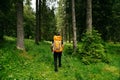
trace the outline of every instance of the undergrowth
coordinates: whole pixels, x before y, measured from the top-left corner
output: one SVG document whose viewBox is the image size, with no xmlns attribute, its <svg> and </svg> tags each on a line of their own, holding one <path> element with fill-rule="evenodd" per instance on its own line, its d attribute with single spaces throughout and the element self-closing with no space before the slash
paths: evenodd
<svg viewBox="0 0 120 80">
<path fill-rule="evenodd" d="M 119 52 L 120 48 L 120 44 L 110 44 L 106 43 L 105 49 L 107 54 L 110 59 L 110 64 L 107 64 L 102 62 L 86 65 L 83 64 L 83 63 L 79 57 L 71 55 L 71 52 L 67 50 L 68 46 L 72 45 L 70 44 L 65 44 L 64 49 L 64 51 L 62 57 L 62 67 L 57 70 L 60 70 L 56 73 L 54 70 L 53 55 L 50 49 L 50 42 L 45 42 L 47 41 L 41 42 L 40 41 L 40 45 L 36 45 L 34 44 L 34 40 L 26 39 L 25 42 L 26 51 L 23 52 L 16 49 L 16 39 L 11 37 L 6 37 L 6 40 L 0 44 L 0 80 L 119 80 L 120 78 L 120 68 L 119 70 L 120 63 L 119 65 L 120 60 L 120 56 Z M 80 45 L 79 43 L 79 47 L 82 47 L 81 43 Z M 66 52 L 68 51 L 69 53 Z"/>
<path fill-rule="evenodd" d="M 85 64 L 89 64 L 93 63 L 102 62 L 109 63 L 110 62 L 107 56 L 106 57 L 105 49 L 105 45 L 101 38 L 99 33 L 95 30 L 94 29 L 92 35 L 90 34 L 84 33 L 82 38 L 82 42 L 81 43 L 83 44 L 78 44 L 77 51 L 76 52 L 76 56 L 81 59 L 81 61 Z M 67 50 L 66 48 L 66 53 L 71 54 L 73 53 L 72 45 L 68 45 Z M 80 45 L 82 46 L 79 46 Z"/>
</svg>

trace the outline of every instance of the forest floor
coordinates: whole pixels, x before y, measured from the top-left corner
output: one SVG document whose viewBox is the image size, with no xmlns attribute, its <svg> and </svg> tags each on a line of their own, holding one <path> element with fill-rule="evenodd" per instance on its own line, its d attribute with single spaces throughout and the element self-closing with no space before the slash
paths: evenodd
<svg viewBox="0 0 120 80">
<path fill-rule="evenodd" d="M 75 57 L 76 56 L 69 55 L 63 52 L 62 59 L 62 67 L 60 68 L 58 68 L 58 72 L 54 72 L 53 54 L 52 53 L 50 49 L 50 42 L 45 41 L 41 42 L 40 41 L 40 45 L 36 45 L 34 44 L 34 40 L 26 39 L 25 38 L 25 43 L 26 51 L 20 51 L 16 49 L 16 39 L 11 37 L 6 37 L 6 39 L 4 42 L 0 43 L 0 80 L 120 80 L 120 44 L 106 43 L 107 44 L 106 48 L 108 52 L 107 53 L 108 58 L 110 59 L 110 63 L 108 64 L 102 62 L 98 63 L 90 64 L 91 65 L 86 65 L 81 62 L 79 58 Z"/>
</svg>

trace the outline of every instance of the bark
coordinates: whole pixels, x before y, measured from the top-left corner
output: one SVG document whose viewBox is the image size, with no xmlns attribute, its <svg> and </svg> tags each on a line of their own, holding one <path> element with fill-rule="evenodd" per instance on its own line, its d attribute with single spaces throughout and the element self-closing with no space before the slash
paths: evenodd
<svg viewBox="0 0 120 80">
<path fill-rule="evenodd" d="M 86 21 L 87 33 L 90 34 L 92 33 L 92 0 L 87 0 L 86 9 Z"/>
<path fill-rule="evenodd" d="M 24 34 L 23 21 L 23 1 L 18 0 L 20 1 L 17 2 L 17 49 L 24 50 L 25 50 L 24 43 Z"/>
<path fill-rule="evenodd" d="M 39 15 L 38 17 L 39 11 L 38 13 L 39 9 L 39 4 L 38 0 L 36 0 L 36 23 L 35 36 L 35 43 L 38 44 L 39 44 Z"/>
<path fill-rule="evenodd" d="M 39 20 L 39 25 L 38 23 L 39 27 L 39 41 L 41 41 L 41 0 L 39 0 L 39 9 L 38 14 L 39 18 L 38 22 Z"/>
<path fill-rule="evenodd" d="M 72 0 L 72 22 L 73 26 L 72 24 L 73 28 L 73 44 L 74 54 L 76 52 L 77 46 L 77 42 L 76 29 L 76 23 L 75 10 L 75 2 L 76 1 Z"/>
<path fill-rule="evenodd" d="M 69 28 L 69 44 L 71 41 L 71 28 L 70 24 L 68 24 Z"/>
<path fill-rule="evenodd" d="M 3 21 L 0 21 L 0 41 L 3 41 L 4 32 L 4 28 Z"/>
</svg>

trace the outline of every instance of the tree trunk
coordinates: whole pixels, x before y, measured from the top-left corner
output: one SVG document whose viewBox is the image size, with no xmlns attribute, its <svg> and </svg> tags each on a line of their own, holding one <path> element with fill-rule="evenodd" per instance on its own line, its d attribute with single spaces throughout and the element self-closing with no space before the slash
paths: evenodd
<svg viewBox="0 0 120 80">
<path fill-rule="evenodd" d="M 3 21 L 2 20 L 4 19 L 0 20 L 0 41 L 3 41 L 4 32 L 4 28 Z"/>
<path fill-rule="evenodd" d="M 39 20 L 38 24 L 39 22 L 39 41 L 41 41 L 41 0 L 39 0 L 39 9 L 38 14 L 39 18 L 38 22 Z"/>
<path fill-rule="evenodd" d="M 68 33 L 67 35 L 68 30 L 67 23 L 66 21 L 65 28 L 65 32 L 64 30 L 65 34 L 65 42 L 69 41 L 68 40 L 67 37 Z"/>
<path fill-rule="evenodd" d="M 24 43 L 24 34 L 23 21 L 23 1 L 22 0 L 18 0 L 17 3 L 17 49 L 24 50 L 25 50 Z"/>
<path fill-rule="evenodd" d="M 69 33 L 69 44 L 71 41 L 71 27 L 69 23 L 68 25 L 69 31 L 68 35 Z"/>
<path fill-rule="evenodd" d="M 76 1 L 72 0 L 72 22 L 73 26 L 72 24 L 73 28 L 73 44 L 74 54 L 76 51 L 77 47 L 77 43 L 76 30 L 76 24 L 75 11 L 75 2 Z"/>
<path fill-rule="evenodd" d="M 86 9 L 86 22 L 87 32 L 88 34 L 92 34 L 92 0 L 87 0 Z"/>
<path fill-rule="evenodd" d="M 38 44 L 39 44 L 39 15 L 38 17 L 39 11 L 39 4 L 38 0 L 36 0 L 36 23 L 35 36 L 35 43 Z"/>
</svg>

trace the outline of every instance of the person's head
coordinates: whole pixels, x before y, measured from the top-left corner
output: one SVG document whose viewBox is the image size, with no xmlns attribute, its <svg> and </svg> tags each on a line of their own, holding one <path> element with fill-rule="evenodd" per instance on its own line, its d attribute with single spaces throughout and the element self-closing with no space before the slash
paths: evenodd
<svg viewBox="0 0 120 80">
<path fill-rule="evenodd" d="M 60 32 L 58 32 L 57 35 L 60 35 Z"/>
</svg>

